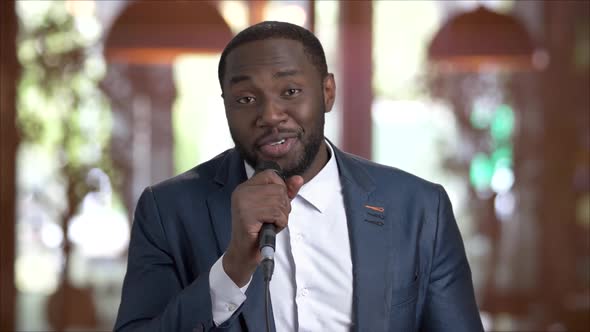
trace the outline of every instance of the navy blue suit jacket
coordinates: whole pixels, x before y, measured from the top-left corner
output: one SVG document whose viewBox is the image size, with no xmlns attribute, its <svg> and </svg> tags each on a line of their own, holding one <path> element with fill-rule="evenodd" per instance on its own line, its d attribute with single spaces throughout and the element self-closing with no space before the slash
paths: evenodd
<svg viewBox="0 0 590 332">
<path fill-rule="evenodd" d="M 474 295 L 470 269 L 466 257 L 463 244 L 448 197 L 443 188 L 402 171 L 374 163 L 342 152 L 334 148 L 342 185 L 351 245 L 353 268 L 353 331 L 483 331 Z M 213 323 L 209 284 L 209 270 L 227 248 L 231 232 L 230 197 L 237 185 L 246 180 L 243 161 L 233 148 L 181 175 L 146 189 L 139 199 L 132 229 L 127 273 L 124 282 L 121 302 L 115 327 L 115 331 L 256 331 L 265 331 L 263 282 L 260 271 L 256 272 L 246 294 L 248 298 L 228 321 L 216 328 Z M 381 212 L 366 206 L 383 208 Z"/>
</svg>

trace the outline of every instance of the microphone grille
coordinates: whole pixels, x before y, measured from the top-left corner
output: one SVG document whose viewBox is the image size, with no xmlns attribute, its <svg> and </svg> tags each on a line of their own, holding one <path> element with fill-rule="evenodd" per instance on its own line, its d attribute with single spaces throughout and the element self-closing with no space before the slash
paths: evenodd
<svg viewBox="0 0 590 332">
<path fill-rule="evenodd" d="M 255 173 L 258 173 L 269 169 L 275 171 L 282 179 L 283 177 L 282 170 L 280 166 L 276 162 L 267 160 L 260 160 L 257 164 L 255 169 Z"/>
</svg>

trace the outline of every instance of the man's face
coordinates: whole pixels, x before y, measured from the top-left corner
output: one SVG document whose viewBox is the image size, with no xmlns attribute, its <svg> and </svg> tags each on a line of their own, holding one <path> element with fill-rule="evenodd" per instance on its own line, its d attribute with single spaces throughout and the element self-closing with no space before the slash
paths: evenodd
<svg viewBox="0 0 590 332">
<path fill-rule="evenodd" d="M 334 100 L 335 88 L 332 74 L 322 78 L 316 68 L 305 53 L 302 44 L 298 41 L 283 39 L 269 39 L 246 43 L 231 51 L 226 59 L 226 70 L 223 80 L 224 101 L 229 128 L 236 147 L 244 159 L 253 167 L 261 160 L 268 160 L 277 162 L 283 170 L 285 176 L 302 175 L 308 179 L 317 173 L 327 161 L 326 149 L 320 150 L 324 143 L 324 115 L 331 110 Z"/>
</svg>

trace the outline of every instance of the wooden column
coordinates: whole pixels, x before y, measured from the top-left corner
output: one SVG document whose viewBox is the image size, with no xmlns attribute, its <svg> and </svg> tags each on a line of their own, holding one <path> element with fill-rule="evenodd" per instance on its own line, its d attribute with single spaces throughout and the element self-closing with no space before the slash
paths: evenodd
<svg viewBox="0 0 590 332">
<path fill-rule="evenodd" d="M 15 300 L 14 271 L 15 243 L 15 161 L 17 143 L 17 136 L 15 124 L 16 104 L 16 82 L 19 70 L 16 55 L 17 20 L 14 0 L 0 1 L 0 267 L 0 331 L 13 331 L 15 327 Z"/>
<path fill-rule="evenodd" d="M 316 21 L 316 1 L 314 0 L 309 0 L 308 5 L 308 27 L 311 32 L 316 33 L 315 29 Z"/>
<path fill-rule="evenodd" d="M 555 2 L 549 1 L 544 3 L 545 42 L 551 58 L 549 65 L 543 74 L 542 87 L 542 119 L 543 131 L 538 145 L 542 147 L 538 157 L 542 161 L 541 174 L 538 185 L 539 228 L 540 242 L 538 275 L 540 279 L 539 292 L 545 311 L 543 315 L 545 326 L 558 322 L 565 324 L 568 330 L 583 330 L 588 328 L 588 313 L 584 323 L 568 321 L 568 313 L 575 307 L 567 304 L 579 281 L 577 270 L 579 268 L 575 243 L 576 236 L 580 231 L 576 226 L 576 195 L 574 188 L 577 147 L 581 138 L 579 128 L 588 127 L 588 90 L 580 90 L 584 85 L 576 76 L 574 52 L 576 48 L 576 28 L 583 28 L 577 24 L 588 13 L 589 5 L 584 2 Z"/>
<path fill-rule="evenodd" d="M 373 98 L 372 85 L 372 1 L 342 1 L 340 5 L 340 25 L 339 32 L 340 36 L 341 84 L 337 89 L 342 106 L 342 148 L 346 151 L 368 159 L 371 159 L 372 143 L 371 107 Z"/>
<path fill-rule="evenodd" d="M 264 21 L 264 10 L 266 6 L 267 0 L 251 0 L 248 2 L 249 8 L 249 21 L 250 25 L 253 25 L 260 22 Z"/>
</svg>

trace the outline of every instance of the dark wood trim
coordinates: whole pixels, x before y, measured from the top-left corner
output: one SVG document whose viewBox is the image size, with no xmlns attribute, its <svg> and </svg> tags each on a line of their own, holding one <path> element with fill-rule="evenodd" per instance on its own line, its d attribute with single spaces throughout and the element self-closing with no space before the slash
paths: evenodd
<svg viewBox="0 0 590 332">
<path fill-rule="evenodd" d="M 267 0 L 250 0 L 248 1 L 249 11 L 249 24 L 252 25 L 256 24 L 260 22 L 264 21 L 264 10 L 267 3 Z"/>
<path fill-rule="evenodd" d="M 308 26 L 310 31 L 314 33 L 316 33 L 315 29 L 316 21 L 316 1 L 314 0 L 309 0 L 308 4 L 309 22 Z"/>
<path fill-rule="evenodd" d="M 0 144 L 0 275 L 0 331 L 13 331 L 15 327 L 15 300 L 14 269 L 15 247 L 15 174 L 16 151 L 18 139 L 15 125 L 16 105 L 16 89 L 19 70 L 16 53 L 17 20 L 15 8 L 15 0 L 0 1 Z"/>
<path fill-rule="evenodd" d="M 340 22 L 339 26 L 340 42 L 341 76 L 341 86 L 337 89 L 342 107 L 342 132 L 341 136 L 342 148 L 346 151 L 370 159 L 372 150 L 372 133 L 371 108 L 373 99 L 372 82 L 372 1 L 342 1 L 340 5 Z"/>
</svg>

